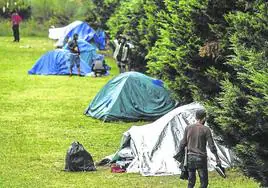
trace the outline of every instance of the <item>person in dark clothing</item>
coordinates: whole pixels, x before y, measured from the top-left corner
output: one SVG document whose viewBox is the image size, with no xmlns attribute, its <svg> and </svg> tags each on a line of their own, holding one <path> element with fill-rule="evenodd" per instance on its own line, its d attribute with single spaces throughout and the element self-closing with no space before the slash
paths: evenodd
<svg viewBox="0 0 268 188">
<path fill-rule="evenodd" d="M 16 9 L 12 14 L 11 17 L 12 27 L 14 39 L 13 43 L 14 42 L 18 42 L 20 41 L 19 26 L 19 25 L 22 20 L 22 19 L 19 15 Z"/>
<path fill-rule="evenodd" d="M 74 39 L 69 42 L 68 43 L 68 48 L 70 51 L 71 52 L 70 57 L 70 63 L 71 61 L 70 70 L 70 76 L 72 76 L 72 70 L 75 64 L 78 70 L 78 76 L 82 75 L 80 73 L 80 53 L 77 40 L 78 40 L 78 34 L 74 34 L 73 38 Z"/>
<path fill-rule="evenodd" d="M 93 61 L 91 69 L 94 73 L 95 77 L 104 75 L 107 73 L 107 69 L 108 69 L 106 64 L 105 61 L 106 60 L 103 60 L 97 59 Z"/>
<path fill-rule="evenodd" d="M 125 36 L 120 36 L 118 39 L 114 40 L 115 49 L 114 53 L 114 57 L 117 61 L 117 63 L 120 73 L 126 72 L 127 71 L 127 67 L 129 63 L 129 57 L 131 48 L 134 48 L 134 46 L 128 42 Z"/>
<path fill-rule="evenodd" d="M 206 147 L 207 143 L 212 153 L 216 156 L 216 164 L 221 165 L 221 163 L 217 153 L 217 150 L 213 140 L 211 131 L 208 127 L 204 126 L 206 119 L 206 113 L 203 109 L 196 112 L 196 117 L 197 123 L 187 126 L 185 130 L 184 135 L 179 147 L 179 152 L 182 152 L 187 146 L 187 168 L 189 173 L 188 182 L 188 188 L 192 188 L 195 186 L 196 178 L 196 171 L 197 169 L 200 178 L 201 188 L 207 188 L 208 184 L 208 177 L 207 160 L 207 156 Z"/>
</svg>

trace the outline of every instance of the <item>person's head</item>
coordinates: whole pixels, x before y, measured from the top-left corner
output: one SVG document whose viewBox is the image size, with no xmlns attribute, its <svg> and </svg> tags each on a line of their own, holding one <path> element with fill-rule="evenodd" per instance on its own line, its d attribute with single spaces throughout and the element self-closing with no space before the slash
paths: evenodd
<svg viewBox="0 0 268 188">
<path fill-rule="evenodd" d="M 206 117 L 207 115 L 205 110 L 198 110 L 196 113 L 196 120 L 204 124 L 206 120 Z"/>
<path fill-rule="evenodd" d="M 13 14 L 17 14 L 18 12 L 17 8 L 16 10 L 15 8 L 12 12 Z"/>
<path fill-rule="evenodd" d="M 78 34 L 76 32 L 73 36 L 74 41 L 75 40 L 78 40 Z"/>
</svg>

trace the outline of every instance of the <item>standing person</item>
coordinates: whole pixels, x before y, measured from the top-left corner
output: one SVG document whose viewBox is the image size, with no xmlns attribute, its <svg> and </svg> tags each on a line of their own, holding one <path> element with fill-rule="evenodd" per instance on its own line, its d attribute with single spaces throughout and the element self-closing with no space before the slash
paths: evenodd
<svg viewBox="0 0 268 188">
<path fill-rule="evenodd" d="M 187 148 L 187 168 L 189 173 L 188 182 L 188 188 L 192 188 L 195 186 L 196 178 L 196 171 L 197 169 L 200 178 L 201 188 L 207 188 L 208 184 L 208 178 L 207 159 L 207 155 L 206 148 L 207 142 L 211 151 L 215 156 L 217 165 L 221 165 L 220 159 L 219 159 L 215 145 L 213 140 L 211 131 L 210 131 L 209 127 L 204 126 L 206 119 L 206 112 L 203 110 L 198 110 L 196 113 L 196 117 L 197 123 L 187 126 L 185 130 L 184 135 L 179 147 L 179 152 L 183 152 L 186 146 Z"/>
<path fill-rule="evenodd" d="M 11 16 L 12 27 L 14 39 L 13 43 L 14 42 L 19 42 L 20 40 L 19 29 L 19 25 L 22 20 L 22 19 L 19 15 L 17 11 L 18 10 L 14 10 L 14 11 Z"/>
<path fill-rule="evenodd" d="M 122 36 L 121 35 L 117 41 L 117 39 L 115 40 L 114 41 L 115 46 L 114 57 L 117 61 L 117 62 L 119 69 L 120 73 L 126 72 L 126 67 L 128 63 L 129 57 L 130 48 L 132 47 L 131 44 L 127 43 L 126 37 Z"/>
<path fill-rule="evenodd" d="M 70 76 L 72 76 L 72 70 L 75 64 L 78 70 L 78 76 L 80 76 L 81 75 L 80 70 L 80 53 L 78 45 L 78 34 L 74 34 L 72 40 L 68 42 L 68 46 L 67 46 L 71 53 L 70 56 L 70 62 L 71 60 L 70 69 Z"/>
</svg>

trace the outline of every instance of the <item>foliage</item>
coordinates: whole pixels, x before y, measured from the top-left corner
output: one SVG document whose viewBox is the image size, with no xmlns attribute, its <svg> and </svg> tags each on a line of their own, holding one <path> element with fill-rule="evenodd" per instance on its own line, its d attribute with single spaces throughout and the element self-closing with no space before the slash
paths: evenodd
<svg viewBox="0 0 268 188">
<path fill-rule="evenodd" d="M 8 7 L 5 2 L 11 2 L 8 9 L 7 7 L 4 13 L 1 9 L 2 14 L 0 16 L 6 18 L 10 18 L 11 12 L 15 8 L 19 10 L 19 14 L 25 19 L 31 18 L 39 24 L 42 24 L 47 22 L 51 25 L 64 26 L 75 20 L 85 20 L 88 16 L 88 14 L 92 12 L 94 5 L 92 1 L 84 0 L 45 0 L 18 0 L 14 5 L 15 1 L 5 0 L 0 0 L 0 6 Z"/>
<path fill-rule="evenodd" d="M 106 24 L 108 20 L 123 0 L 92 0 L 93 5 L 94 3 L 94 8 L 92 8 L 91 13 L 92 14 L 87 17 L 87 20 L 90 24 L 91 25 L 96 28 L 101 28 L 106 30 L 108 29 Z"/>
<path fill-rule="evenodd" d="M 21 40 L 25 40 L 23 38 L 26 36 L 47 36 L 48 34 L 48 29 L 50 25 L 50 22 L 45 22 L 42 24 L 37 23 L 36 21 L 32 19 L 27 19 L 29 20 L 24 20 L 20 25 L 20 30 Z M 1 28 L 0 32 L 0 36 L 10 36 L 13 34 L 12 31 L 12 27 L 10 21 L 0 19 L 0 28 Z"/>
<path fill-rule="evenodd" d="M 193 78 L 193 73 L 191 64 L 191 60 L 198 52 L 199 47 L 201 44 L 200 38 L 194 33 L 194 25 L 191 19 L 191 14 L 195 11 L 194 6 L 198 6 L 200 10 L 201 8 L 203 6 L 196 1 L 188 4 L 186 1 L 179 1 L 179 3 L 175 3 L 172 1 L 166 1 L 166 10 L 162 10 L 158 15 L 160 24 L 160 34 L 159 38 L 156 42 L 156 44 L 149 53 L 147 57 L 149 61 L 148 64 L 150 74 L 157 75 L 162 79 L 165 80 L 168 85 L 176 94 L 176 96 L 180 102 L 188 103 L 193 100 L 192 92 L 198 88 L 192 84 L 191 78 Z"/>
<path fill-rule="evenodd" d="M 136 70 L 145 71 L 146 65 L 146 61 L 145 56 L 154 45 L 159 33 L 158 28 L 158 23 L 155 15 L 161 10 L 165 3 L 161 0 L 127 0 L 121 2 L 120 6 L 116 9 L 115 13 L 111 16 L 107 23 L 110 30 L 111 34 L 114 38 L 120 34 L 126 35 L 130 40 L 130 42 L 134 44 L 135 47 L 133 53 L 132 61 L 134 61 L 136 65 Z"/>
<path fill-rule="evenodd" d="M 51 25 L 64 26 L 78 19 L 85 20 L 93 5 L 91 1 L 83 0 L 74 0 L 76 1 L 71 0 L 65 1 L 67 0 L 56 0 L 58 1 L 50 0 L 33 0 L 31 5 L 32 7 L 32 12 L 33 10 L 32 16 L 37 22 L 42 23 L 48 20 L 49 20 Z"/>
<path fill-rule="evenodd" d="M 0 159 L 0 187 L 98 187 L 102 188 L 123 187 L 133 187 L 137 188 L 148 187 L 155 188 L 186 187 L 187 182 L 179 180 L 179 176 L 149 177 L 143 177 L 138 174 L 119 174 L 111 173 L 109 168 L 102 168 L 98 167 L 96 172 L 82 173 L 74 173 L 64 172 L 64 160 L 67 149 L 74 139 L 80 141 L 93 156 L 94 161 L 98 161 L 104 157 L 113 153 L 119 146 L 122 133 L 132 126 L 132 123 L 117 122 L 107 123 L 84 116 L 83 111 L 99 90 L 109 79 L 118 74 L 115 62 L 111 58 L 105 57 L 109 65 L 113 67 L 111 76 L 101 78 L 87 77 L 49 76 L 30 76 L 26 73 L 40 56 L 49 50 L 53 49 L 53 42 L 45 38 L 24 38 L 19 44 L 10 42 L 13 37 L 0 37 L 0 53 L 1 59 L 0 63 L 1 67 L 0 72 L 0 106 Z M 224 179 L 219 176 L 215 172 L 209 173 L 210 185 L 214 188 L 231 187 L 240 188 L 255 188 L 259 185 L 251 179 L 245 177 L 237 171 L 231 170 L 227 170 L 228 179 Z M 199 181 L 196 186 L 200 186 Z M 138 124 L 144 124 L 143 121 Z"/>
<path fill-rule="evenodd" d="M 0 17 L 5 18 L 10 18 L 10 16 L 14 10 L 18 10 L 19 13 L 23 19 L 26 19 L 30 18 L 31 14 L 31 11 L 30 0 L 0 0 Z"/>
<path fill-rule="evenodd" d="M 267 36 L 267 5 L 262 1 L 253 2 L 251 1 L 203 1 L 196 0 L 186 1 L 181 0 L 177 2 L 166 0 L 165 5 L 157 14 L 158 25 L 160 32 L 154 46 L 149 51 L 147 56 L 148 62 L 149 73 L 159 77 L 165 81 L 181 103 L 188 103 L 194 101 L 201 101 L 206 102 L 207 106 L 211 113 L 211 123 L 216 132 L 223 137 L 224 142 L 229 146 L 235 148 L 237 154 L 241 160 L 241 166 L 247 174 L 259 180 L 263 185 L 267 186 L 267 163 L 264 158 L 267 158 L 267 147 L 262 139 L 267 135 L 267 51 L 267 44 L 265 43 Z"/>
<path fill-rule="evenodd" d="M 229 146 L 233 146 L 241 160 L 241 166 L 247 175 L 251 176 L 262 182 L 263 186 L 268 186 L 268 146 L 265 138 L 268 136 L 268 60 L 268 45 L 266 41 L 267 37 L 268 22 L 267 9 L 267 3 L 264 1 L 258 1 L 252 4 L 251 8 L 245 12 L 230 13 L 225 17 L 229 24 L 229 28 L 230 40 L 234 54 L 227 63 L 234 68 L 236 72 L 235 76 L 221 82 L 223 90 L 217 98 L 214 104 L 210 106 L 211 113 L 213 114 L 215 127 L 221 135 L 224 135 L 225 141 Z"/>
</svg>

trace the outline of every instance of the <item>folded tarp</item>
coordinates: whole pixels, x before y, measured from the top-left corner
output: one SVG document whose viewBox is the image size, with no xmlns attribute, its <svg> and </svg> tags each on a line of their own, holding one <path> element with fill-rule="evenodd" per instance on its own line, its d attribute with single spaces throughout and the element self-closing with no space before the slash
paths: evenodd
<svg viewBox="0 0 268 188">
<path fill-rule="evenodd" d="M 120 164 L 120 160 L 126 158 L 131 159 L 130 163 L 127 169 L 127 172 L 132 173 L 140 173 L 144 176 L 151 176 L 172 175 L 181 173 L 179 166 L 180 164 L 172 157 L 178 152 L 180 143 L 183 137 L 184 131 L 187 125 L 195 123 L 195 114 L 197 110 L 204 109 L 204 107 L 197 103 L 193 103 L 179 107 L 173 110 L 154 122 L 143 126 L 134 126 L 124 133 L 122 138 L 121 145 L 117 153 L 113 156 L 111 160 Z M 233 166 L 234 162 L 234 157 L 231 151 L 216 142 L 215 144 L 223 167 L 227 168 Z M 216 158 L 207 147 L 208 170 L 214 170 L 216 165 Z M 218 140 L 215 136 L 214 140 Z"/>
<path fill-rule="evenodd" d="M 175 108 L 176 104 L 175 100 L 172 99 L 170 94 L 168 90 L 164 87 L 162 82 L 158 80 L 137 72 L 127 72 L 119 75 L 111 80 L 102 88 L 89 105 L 85 112 L 86 116 L 91 116 L 95 118 L 100 119 L 107 121 L 118 120 L 128 121 L 149 120 L 153 120 L 158 118 Z"/>
</svg>

